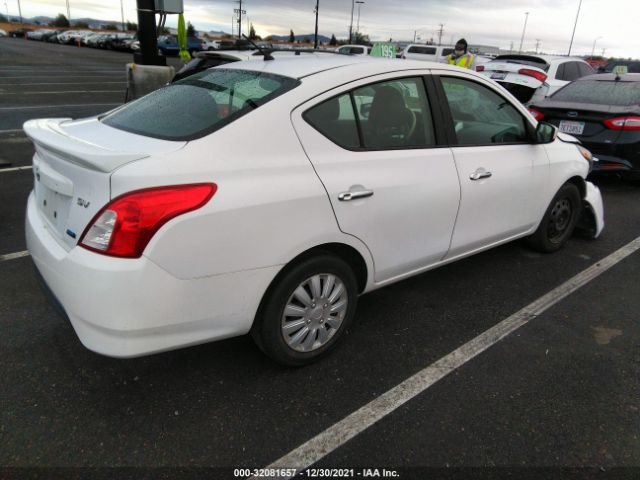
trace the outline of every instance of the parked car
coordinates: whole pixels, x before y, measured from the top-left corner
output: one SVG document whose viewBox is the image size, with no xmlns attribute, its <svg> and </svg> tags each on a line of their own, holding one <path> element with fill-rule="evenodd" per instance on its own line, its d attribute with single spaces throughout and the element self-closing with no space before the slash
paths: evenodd
<svg viewBox="0 0 640 480">
<path fill-rule="evenodd" d="M 592 75 L 579 79 L 560 90 L 546 100 L 533 103 L 530 108 L 537 119 L 546 121 L 558 127 L 560 131 L 568 133 L 579 139 L 599 159 L 594 164 L 594 172 L 604 171 L 621 173 L 625 177 L 636 180 L 640 180 L 640 73 L 623 75 L 607 74 Z"/>
<path fill-rule="evenodd" d="M 11 37 L 16 38 L 24 38 L 27 33 L 33 31 L 33 29 L 27 28 L 19 28 L 21 29 L 12 30 L 9 34 Z"/>
<path fill-rule="evenodd" d="M 342 54 L 357 55 L 368 55 L 371 53 L 372 47 L 368 46 L 360 45 L 344 45 L 337 48 L 335 51 Z"/>
<path fill-rule="evenodd" d="M 5 37 L 7 36 L 7 32 L 5 30 L 1 29 L 0 30 L 0 37 Z"/>
<path fill-rule="evenodd" d="M 110 50 L 126 51 L 130 51 L 130 46 L 132 42 L 136 40 L 136 35 L 132 34 L 127 34 L 121 33 L 119 34 L 111 34 L 103 43 L 103 48 Z"/>
<path fill-rule="evenodd" d="M 622 74 L 631 73 L 640 73 L 640 61 L 624 60 L 615 60 L 609 62 L 605 65 L 598 68 L 598 73 L 615 73 L 617 72 Z"/>
<path fill-rule="evenodd" d="M 44 35 L 48 34 L 57 33 L 55 30 L 41 29 L 37 29 L 39 30 L 34 30 L 26 33 L 26 38 L 30 40 L 42 40 Z"/>
<path fill-rule="evenodd" d="M 23 127 L 36 148 L 33 160 L 34 188 L 28 199 L 25 234 L 31 258 L 84 344 L 93 351 L 116 357 L 131 357 L 251 333 L 257 344 L 270 356 L 285 365 L 301 365 L 318 359 L 333 349 L 353 320 L 359 295 L 523 236 L 537 249 L 548 253 L 562 248 L 579 222 L 595 238 L 603 228 L 600 190 L 585 179 L 590 169 L 589 152 L 547 123 L 537 123 L 527 110 L 495 83 L 471 71 L 440 64 L 325 54 L 311 57 L 239 62 L 203 71 L 97 117 L 75 121 L 61 118 L 28 121 Z"/>
<path fill-rule="evenodd" d="M 400 58 L 406 59 L 427 61 L 438 62 L 442 62 L 450 54 L 454 52 L 455 48 L 452 46 L 441 46 L 418 44 L 408 44 L 402 51 Z"/>
<path fill-rule="evenodd" d="M 214 40 L 210 41 L 205 41 L 203 49 L 207 50 L 230 49 L 235 48 L 235 41 L 231 40 Z"/>
<path fill-rule="evenodd" d="M 491 61 L 477 67 L 476 70 L 486 76 L 498 82 L 523 103 L 537 102 L 552 94 L 572 81 L 587 75 L 595 73 L 594 69 L 582 59 L 569 57 L 560 57 L 537 55 L 500 55 Z"/>
<path fill-rule="evenodd" d="M 180 49 L 176 36 L 166 35 L 158 38 L 158 53 L 162 55 L 178 55 Z M 192 56 L 199 51 L 204 50 L 204 41 L 195 37 L 187 37 L 187 49 Z"/>
</svg>

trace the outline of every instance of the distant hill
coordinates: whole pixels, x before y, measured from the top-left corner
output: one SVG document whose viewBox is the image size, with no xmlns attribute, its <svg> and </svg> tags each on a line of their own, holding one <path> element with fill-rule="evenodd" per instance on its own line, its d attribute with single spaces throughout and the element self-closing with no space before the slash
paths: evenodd
<svg viewBox="0 0 640 480">
<path fill-rule="evenodd" d="M 314 37 L 314 33 L 303 35 L 294 35 L 296 41 L 304 41 L 304 39 L 309 39 L 307 40 L 313 41 Z M 289 35 L 274 35 L 270 37 L 276 41 L 285 41 L 285 42 L 289 41 Z M 318 41 L 322 43 L 327 43 L 330 41 L 330 37 L 323 35 L 318 34 Z"/>
</svg>

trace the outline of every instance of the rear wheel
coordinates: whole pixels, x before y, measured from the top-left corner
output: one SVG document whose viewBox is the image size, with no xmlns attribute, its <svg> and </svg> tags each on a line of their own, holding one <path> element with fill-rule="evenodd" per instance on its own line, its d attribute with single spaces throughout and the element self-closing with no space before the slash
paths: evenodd
<svg viewBox="0 0 640 480">
<path fill-rule="evenodd" d="M 285 271 L 267 293 L 253 326 L 252 335 L 258 346 L 270 357 L 277 362 L 289 366 L 301 366 L 316 361 L 330 351 L 345 333 L 355 313 L 358 293 L 356 277 L 347 263 L 337 257 L 327 254 L 321 254 L 302 261 Z"/>
<path fill-rule="evenodd" d="M 578 189 L 573 183 L 567 183 L 561 187 L 551 202 L 538 228 L 534 234 L 527 239 L 530 246 L 539 251 L 547 253 L 556 251 L 563 247 L 572 234 L 578 221 L 581 209 L 581 197 Z"/>
</svg>

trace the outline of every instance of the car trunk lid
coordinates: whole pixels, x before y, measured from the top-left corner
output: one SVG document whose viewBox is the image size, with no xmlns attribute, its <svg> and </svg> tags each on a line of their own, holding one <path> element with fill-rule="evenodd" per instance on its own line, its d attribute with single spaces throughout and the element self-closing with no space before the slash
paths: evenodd
<svg viewBox="0 0 640 480">
<path fill-rule="evenodd" d="M 530 100 L 537 89 L 545 83 L 547 76 L 544 66 L 536 66 L 520 63 L 504 61 L 491 61 L 479 66 L 482 75 L 498 82 L 523 103 Z"/>
<path fill-rule="evenodd" d="M 33 160 L 34 194 L 40 215 L 51 234 L 64 249 L 69 250 L 75 246 L 88 223 L 110 199 L 110 178 L 113 171 L 125 164 L 160 153 L 167 153 L 183 147 L 185 143 L 152 139 L 117 130 L 107 126 L 95 119 L 72 121 L 68 119 L 44 119 L 25 122 L 24 129 L 36 148 Z"/>
</svg>

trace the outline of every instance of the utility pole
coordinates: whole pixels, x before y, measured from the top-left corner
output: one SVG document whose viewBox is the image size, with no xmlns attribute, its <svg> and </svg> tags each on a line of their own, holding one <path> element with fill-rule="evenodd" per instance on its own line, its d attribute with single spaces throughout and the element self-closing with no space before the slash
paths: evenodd
<svg viewBox="0 0 640 480">
<path fill-rule="evenodd" d="M 603 59 L 605 57 L 605 53 L 607 49 L 605 48 L 603 48 L 602 51 L 602 55 Z"/>
<path fill-rule="evenodd" d="M 441 45 L 441 41 L 444 30 L 444 24 L 442 23 L 439 24 L 440 27 L 438 31 L 438 43 L 439 47 Z"/>
<path fill-rule="evenodd" d="M 17 0 L 18 7 L 19 13 L 20 23 L 23 23 L 23 19 L 22 15 L 21 10 L 20 0 Z M 26 34 L 25 37 L 26 39 Z"/>
<path fill-rule="evenodd" d="M 539 47 L 540 45 L 541 39 L 536 39 L 536 47 L 535 51 L 537 55 L 538 53 Z"/>
<path fill-rule="evenodd" d="M 571 39 L 568 54 L 569 57 L 571 54 L 572 46 L 579 17 L 582 1 L 583 0 L 580 0 L 575 22 Z"/>
<path fill-rule="evenodd" d="M 350 25 L 349 30 L 349 44 L 353 43 L 352 42 L 353 30 L 353 22 L 354 14 L 355 0 L 352 0 L 351 17 Z"/>
<path fill-rule="evenodd" d="M 125 29 L 124 13 L 123 6 L 123 0 L 120 0 L 121 6 L 121 20 L 122 30 L 124 33 Z"/>
<path fill-rule="evenodd" d="M 510 54 L 514 53 L 513 52 L 514 43 L 512 40 L 510 43 Z"/>
<path fill-rule="evenodd" d="M 67 20 L 69 21 L 69 25 L 71 21 L 70 9 L 69 0 L 66 0 L 67 14 Z"/>
<path fill-rule="evenodd" d="M 358 12 L 357 21 L 356 36 L 356 40 L 357 38 L 359 33 L 360 19 L 361 9 L 361 5 L 365 3 L 365 1 L 361 0 L 356 0 L 355 3 L 358 4 Z"/>
<path fill-rule="evenodd" d="M 319 12 L 319 0 L 316 0 L 315 17 L 315 26 L 314 45 L 314 49 L 318 49 L 318 32 Z"/>
<path fill-rule="evenodd" d="M 414 30 L 413 44 L 414 43 L 416 43 L 417 34 L 417 30 Z"/>
<path fill-rule="evenodd" d="M 155 19 L 155 4 L 154 0 L 137 0 L 138 30 L 138 39 L 140 43 L 140 53 L 134 54 L 134 63 L 142 65 L 155 65 L 166 66 L 166 57 L 158 55 L 157 50 L 157 33 Z"/>
<path fill-rule="evenodd" d="M 239 8 L 233 10 L 235 14 L 236 12 L 238 20 L 238 38 L 240 39 L 242 36 L 242 15 L 247 13 L 242 8 L 242 1 L 244 0 L 237 0 L 238 5 L 239 3 Z"/>
<path fill-rule="evenodd" d="M 595 37 L 593 44 L 591 55 L 592 60 L 595 52 L 595 47 L 597 40 L 598 40 L 604 37 L 600 36 L 596 38 Z"/>
<path fill-rule="evenodd" d="M 519 52 L 520 53 L 522 53 L 522 49 L 523 43 L 524 38 L 527 24 L 528 18 L 530 12 L 525 12 L 525 20 L 522 34 L 520 43 Z"/>
</svg>

